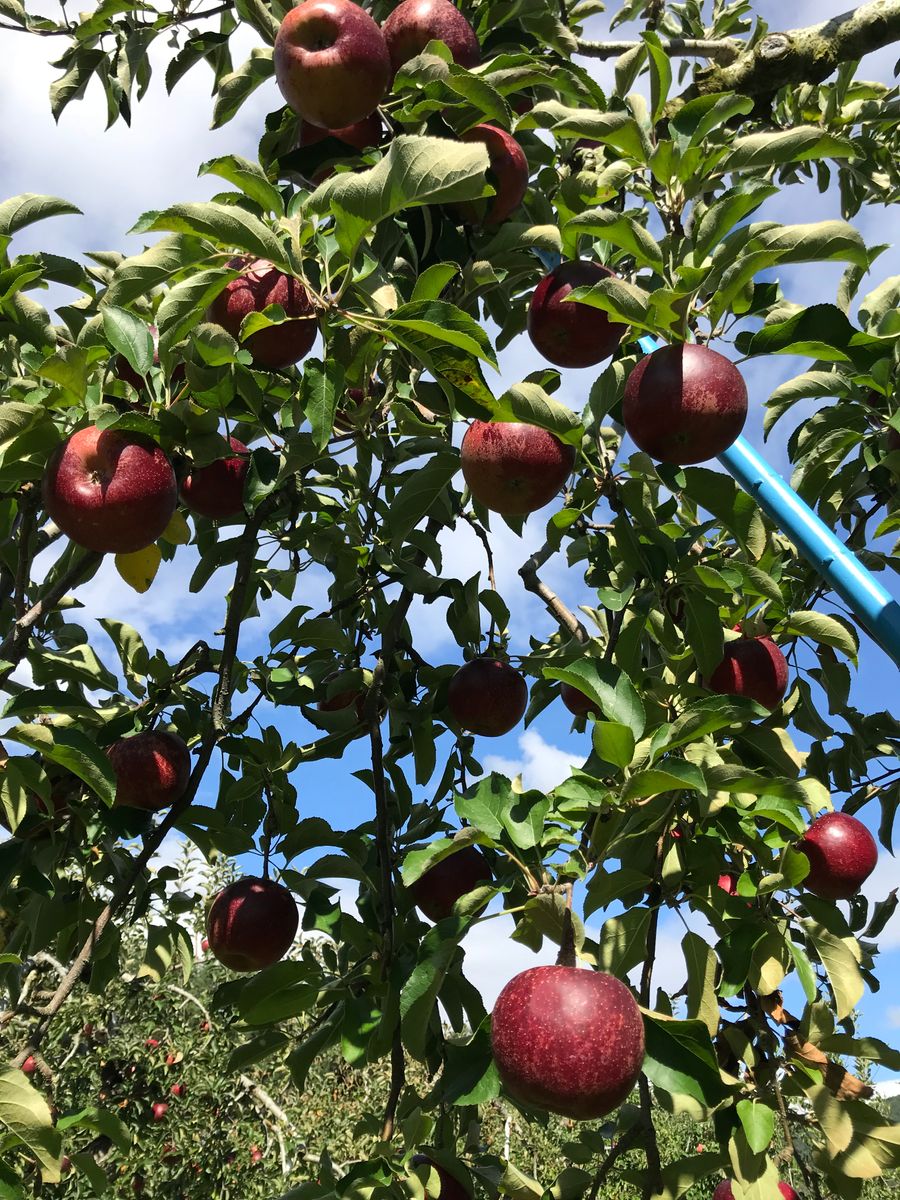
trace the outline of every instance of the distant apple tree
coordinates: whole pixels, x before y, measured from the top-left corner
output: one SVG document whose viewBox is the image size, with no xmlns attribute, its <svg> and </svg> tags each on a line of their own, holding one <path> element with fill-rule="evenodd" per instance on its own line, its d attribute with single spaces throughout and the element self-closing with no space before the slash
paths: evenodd
<svg viewBox="0 0 900 1200">
<path fill-rule="evenodd" d="M 872 905 L 859 892 L 879 853 L 859 814 L 890 851 L 900 786 L 897 684 L 859 711 L 850 693 L 862 630 L 788 540 L 715 462 L 756 409 L 786 443 L 796 489 L 875 573 L 895 570 L 900 511 L 900 276 L 883 279 L 852 218 L 887 211 L 900 192 L 900 92 L 857 76 L 865 54 L 900 41 L 900 0 L 875 0 L 821 27 L 772 33 L 746 3 L 627 2 L 602 29 L 597 0 L 376 3 L 368 14 L 347 0 L 141 5 L 115 0 L 56 17 L 0 0 L 0 26 L 55 46 L 54 118 L 89 89 L 104 89 L 110 122 L 129 119 L 163 51 L 168 91 L 203 60 L 213 72 L 213 124 L 225 125 L 258 86 L 289 101 L 266 118 L 256 161 L 226 154 L 199 167 L 224 188 L 213 199 L 135 215 L 144 252 L 15 253 L 20 229 L 77 210 L 64 199 L 28 194 L 0 202 L 0 675 L 5 693 L 0 811 L 0 1037 L 0 1196 L 137 1194 L 132 1141 L 160 1117 L 130 1103 L 130 1060 L 118 1053 L 97 1093 L 78 1082 L 87 1008 L 117 995 L 123 970 L 209 1006 L 209 1076 L 295 1104 L 328 1061 L 373 1081 L 348 1143 L 339 1085 L 318 1121 L 317 1154 L 272 1153 L 266 1194 L 292 1200 L 639 1197 L 753 1200 L 874 1196 L 900 1161 L 900 1135 L 871 1097 L 871 1065 L 900 1070 L 900 1054 L 865 1032 L 865 989 L 878 990 L 877 940 L 897 906 L 896 890 Z M 195 595 L 211 582 L 225 594 L 220 614 L 174 662 L 113 611 L 86 629 L 77 597 L 108 556 L 127 586 L 151 593 L 164 561 L 188 623 Z M 533 721 L 550 706 L 573 714 L 585 761 L 547 795 L 480 767 L 491 738 Z M 510 981 L 491 1016 L 466 975 L 466 932 L 504 910 L 543 968 Z M 153 1196 L 261 1194 L 199 1178 L 209 1165 L 162 1144 L 152 1163 Z M 336 829 L 334 798 L 306 782 L 326 758 L 372 794 L 360 824 Z M 497 396 L 484 371 L 525 330 L 543 365 Z M 828 190 L 840 218 L 784 226 L 769 217 L 774 196 Z M 216 903 L 156 854 L 174 832 L 218 871 Z M 670 994 L 654 978 L 660 920 L 683 919 L 681 984 Z M 766 399 L 747 390 L 748 362 L 784 353 L 806 361 Z M 497 590 L 496 531 L 521 535 L 520 584 Z M 546 607 L 546 625 L 525 643 L 510 634 L 526 590 Z M 843 263 L 835 296 L 813 295 L 798 264 Z M 551 1112 L 569 1121 L 556 1155 L 526 1151 Z M 437 660 L 415 636 L 425 620 L 445 625 L 458 649 Z M 452 537 L 474 538 L 479 555 L 458 579 L 443 564 Z M 189 992 L 203 927 L 221 978 Z M 245 24 L 260 44 L 235 68 L 229 38 Z M 614 59 L 613 90 L 600 88 L 590 66 Z M 145 1050 L 153 1028 L 109 1028 Z M 327 579 L 327 601 L 310 605 L 306 578 Z M 496 1134 L 497 1112 L 516 1115 L 517 1139 Z M 554 556 L 568 571 L 559 595 L 546 582 Z M 704 1139 L 668 1134 L 700 1121 Z"/>
</svg>

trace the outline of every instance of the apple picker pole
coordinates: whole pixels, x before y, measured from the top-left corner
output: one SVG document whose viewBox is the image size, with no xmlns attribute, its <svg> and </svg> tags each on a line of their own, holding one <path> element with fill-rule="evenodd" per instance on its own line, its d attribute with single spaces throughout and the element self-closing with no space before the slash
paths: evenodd
<svg viewBox="0 0 900 1200">
<path fill-rule="evenodd" d="M 830 588 L 844 600 L 880 647 L 900 666 L 900 605 L 785 481 L 766 462 L 742 436 L 731 445 L 717 460 L 756 501 L 760 507 L 793 542 Z M 648 335 L 638 338 L 641 349 L 650 354 L 662 344 Z"/>
</svg>

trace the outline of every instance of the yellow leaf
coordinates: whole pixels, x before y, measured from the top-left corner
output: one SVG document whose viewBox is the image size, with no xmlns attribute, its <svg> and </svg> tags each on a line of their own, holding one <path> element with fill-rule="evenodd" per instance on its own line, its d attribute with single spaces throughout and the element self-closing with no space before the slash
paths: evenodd
<svg viewBox="0 0 900 1200">
<path fill-rule="evenodd" d="M 190 529 L 183 514 L 178 510 L 176 510 L 162 535 L 163 539 L 174 545 L 181 545 L 188 544 L 191 536 Z"/>
<path fill-rule="evenodd" d="M 148 590 L 154 579 L 161 561 L 161 552 L 157 545 L 153 544 L 142 550 L 125 554 L 117 554 L 115 558 L 116 567 L 122 579 L 136 591 L 142 593 Z"/>
</svg>

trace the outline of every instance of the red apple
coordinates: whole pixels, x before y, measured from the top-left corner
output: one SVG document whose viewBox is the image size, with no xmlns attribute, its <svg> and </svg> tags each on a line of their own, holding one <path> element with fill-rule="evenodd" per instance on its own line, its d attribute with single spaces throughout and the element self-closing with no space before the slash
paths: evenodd
<svg viewBox="0 0 900 1200">
<path fill-rule="evenodd" d="M 172 1066 L 176 1064 L 178 1060 L 177 1055 L 173 1052 L 169 1052 L 166 1057 L 165 1062 L 167 1066 Z"/>
<path fill-rule="evenodd" d="M 734 1195 L 732 1181 L 723 1180 L 716 1188 L 713 1194 L 713 1200 L 734 1200 Z M 799 1194 L 788 1184 L 784 1182 L 779 1182 L 777 1186 L 784 1200 L 800 1200 Z"/>
<path fill-rule="evenodd" d="M 177 486 L 171 463 L 157 443 L 141 435 L 88 426 L 71 435 L 52 455 L 44 473 L 42 487 L 44 506 L 49 517 L 76 544 L 99 553 L 127 553 L 141 550 L 155 542 L 165 530 L 176 508 Z"/>
<path fill-rule="evenodd" d="M 464 730 L 485 736 L 500 736 L 510 731 L 522 719 L 528 704 L 528 689 L 524 677 L 508 663 L 488 658 L 477 658 L 461 666 L 450 681 L 447 696 L 447 706 L 454 721 Z"/>
<path fill-rule="evenodd" d="M 339 128 L 326 129 L 306 121 L 300 120 L 296 145 L 301 148 L 317 144 L 329 137 L 340 141 L 351 147 L 360 151 L 380 144 L 385 135 L 384 127 L 380 114 L 375 112 L 364 119 L 347 126 Z"/>
<path fill-rule="evenodd" d="M 244 512 L 243 503 L 244 484 L 249 468 L 248 447 L 234 437 L 229 437 L 229 445 L 234 454 L 202 467 L 194 468 L 181 484 L 180 495 L 183 502 L 194 512 L 211 519 L 227 518 Z"/>
<path fill-rule="evenodd" d="M 741 433 L 747 414 L 747 390 L 739 371 L 729 359 L 705 346 L 694 344 L 677 344 L 660 348 L 637 363 L 626 380 L 622 412 L 625 428 L 639 448 L 661 462 L 680 465 L 702 462 L 718 455 L 730 446 Z"/>
<path fill-rule="evenodd" d="M 150 1037 L 145 1040 L 145 1047 L 152 1049 L 154 1049 L 158 1047 L 160 1043 L 155 1037 Z"/>
<path fill-rule="evenodd" d="M 201 943 L 201 952 L 204 953 L 208 952 L 209 948 L 209 943 L 208 938 L 204 937 Z"/>
<path fill-rule="evenodd" d="M 250 1147 L 250 1155 L 252 1163 L 256 1164 L 261 1161 L 263 1157 L 263 1153 L 258 1146 L 254 1145 Z"/>
<path fill-rule="evenodd" d="M 814 894 L 827 899 L 849 899 L 856 895 L 877 864 L 878 850 L 873 836 L 861 821 L 843 812 L 825 813 L 814 821 L 798 843 L 797 849 L 805 854 L 810 864 L 810 870 L 802 886 Z"/>
<path fill-rule="evenodd" d="M 33 1074 L 37 1068 L 37 1063 L 33 1056 L 29 1055 L 23 1062 L 20 1069 L 24 1074 L 29 1075 Z"/>
<path fill-rule="evenodd" d="M 473 1200 L 470 1191 L 447 1170 L 423 1154 L 416 1154 L 410 1159 L 410 1164 L 414 1167 L 426 1165 L 437 1173 L 440 1189 L 438 1194 L 425 1190 L 425 1200 Z"/>
<path fill-rule="evenodd" d="M 477 888 L 492 881 L 491 871 L 483 855 L 473 846 L 467 846 L 441 860 L 429 869 L 408 889 L 416 905 L 424 915 L 435 923 L 449 916 L 456 901 Z"/>
<path fill-rule="evenodd" d="M 207 917 L 207 935 L 212 953 L 229 969 L 240 972 L 257 971 L 282 959 L 292 944 L 299 924 L 298 909 L 292 893 L 285 887 L 273 881 L 252 876 L 242 878 L 227 886 L 215 897 Z"/>
<path fill-rule="evenodd" d="M 168 1111 L 169 1105 L 165 1102 L 160 1101 L 154 1103 L 151 1108 L 153 1121 L 158 1122 L 164 1119 Z"/>
<path fill-rule="evenodd" d="M 511 1096 L 522 1103 L 579 1120 L 595 1119 L 607 1115 L 627 1098 L 638 1079 L 644 1059 L 644 1031 L 640 1010 L 626 985 L 606 973 L 558 965 L 531 968 L 514 977 L 499 994 L 492 1015 L 492 1051 L 502 1083 Z"/>
<path fill-rule="evenodd" d="M 491 510 L 508 515 L 524 515 L 542 508 L 556 496 L 572 469 L 575 458 L 575 449 L 544 429 L 523 423 L 484 422 L 476 420 L 469 427 L 462 441 L 460 456 L 463 476 L 474 497 Z"/>
<path fill-rule="evenodd" d="M 190 752 L 182 739 L 176 734 L 165 731 L 149 731 L 121 739 L 107 750 L 116 778 L 116 805 L 138 808 L 157 813 L 179 800 L 187 788 L 191 772 Z"/>
<path fill-rule="evenodd" d="M 724 891 L 730 896 L 737 895 L 737 883 L 734 876 L 727 873 L 723 873 L 718 876 L 717 883 L 717 887 Z"/>
<path fill-rule="evenodd" d="M 492 227 L 501 224 L 521 203 L 527 190 L 529 171 L 527 159 L 519 144 L 509 133 L 493 125 L 479 124 L 468 130 L 460 137 L 463 142 L 481 142 L 487 147 L 489 161 L 487 180 L 495 189 L 495 196 L 455 203 L 451 206 L 460 219 L 468 224 Z"/>
<path fill-rule="evenodd" d="M 244 266 L 242 274 L 228 283 L 213 301 L 208 311 L 208 320 L 219 324 L 236 339 L 240 339 L 241 324 L 246 316 L 254 312 L 261 312 L 270 305 L 278 304 L 291 319 L 280 324 L 261 329 L 251 335 L 243 345 L 252 354 L 254 365 L 263 369 L 282 370 L 301 360 L 312 348 L 318 329 L 313 307 L 307 292 L 297 279 L 285 274 L 263 259 L 251 260 L 239 258 L 230 261 L 229 266 L 235 269 Z M 304 0 L 312 4 L 318 0 Z"/>
<path fill-rule="evenodd" d="M 612 322 L 607 313 L 586 303 L 565 300 L 574 289 L 592 286 L 605 279 L 614 277 L 614 273 L 600 264 L 586 261 L 568 261 L 562 263 L 541 280 L 531 298 L 527 321 L 529 337 L 537 350 L 552 364 L 566 368 L 579 368 L 595 366 L 613 354 L 626 330 L 625 326 Z"/>
<path fill-rule="evenodd" d="M 788 669 L 786 659 L 776 644 L 767 636 L 751 638 L 741 638 L 725 643 L 723 660 L 704 684 L 712 691 L 722 695 L 734 695 L 749 698 L 769 709 L 775 709 L 783 700 L 788 685 Z"/>
<path fill-rule="evenodd" d="M 183 1097 L 187 1087 L 182 1083 L 175 1083 L 170 1086 L 170 1094 L 178 1098 Z"/>
<path fill-rule="evenodd" d="M 305 0 L 288 12 L 281 24 L 274 44 L 274 65 L 277 84 L 287 104 L 304 120 L 326 129 L 344 128 L 368 118 L 379 105 L 389 87 L 392 75 L 389 55 L 383 34 L 371 16 L 351 0 Z"/>
<path fill-rule="evenodd" d="M 579 689 L 563 681 L 560 688 L 561 699 L 570 712 L 579 717 L 585 717 L 593 712 L 597 712 L 597 703 Z"/>
<path fill-rule="evenodd" d="M 421 53 L 431 40 L 442 41 L 450 50 L 455 63 L 469 70 L 481 62 L 480 46 L 476 34 L 468 21 L 450 0 L 403 0 L 389 15 L 382 28 L 390 57 L 393 74 L 406 62 Z"/>
</svg>

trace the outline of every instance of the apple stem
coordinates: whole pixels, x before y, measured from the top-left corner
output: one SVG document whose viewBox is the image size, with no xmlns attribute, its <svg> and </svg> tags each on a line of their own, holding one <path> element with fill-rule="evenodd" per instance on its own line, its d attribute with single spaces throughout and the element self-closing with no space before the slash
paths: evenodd
<svg viewBox="0 0 900 1200">
<path fill-rule="evenodd" d="M 572 890 L 568 884 L 566 904 L 563 915 L 562 933 L 559 951 L 556 962 L 557 966 L 576 967 L 575 934 L 571 908 Z"/>
</svg>

